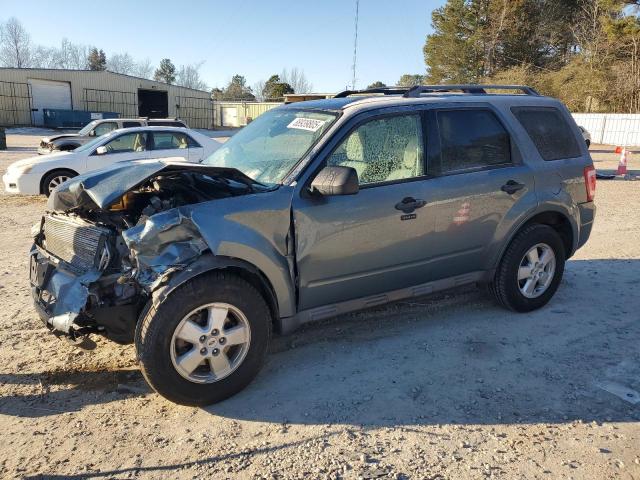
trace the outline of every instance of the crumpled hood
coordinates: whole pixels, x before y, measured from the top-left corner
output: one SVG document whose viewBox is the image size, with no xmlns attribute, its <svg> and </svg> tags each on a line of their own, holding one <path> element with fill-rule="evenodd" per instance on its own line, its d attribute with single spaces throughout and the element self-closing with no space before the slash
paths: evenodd
<svg viewBox="0 0 640 480">
<path fill-rule="evenodd" d="M 161 159 L 121 162 L 106 168 L 89 172 L 75 177 L 67 181 L 54 190 L 49 197 L 47 206 L 49 211 L 67 211 L 73 209 L 106 209 L 118 201 L 125 193 L 139 185 L 154 175 L 164 170 L 191 170 L 213 175 L 223 175 L 227 178 L 236 180 L 242 183 L 252 183 L 251 179 L 238 170 L 231 168 L 216 167 L 186 162 L 179 157 Z"/>
</svg>

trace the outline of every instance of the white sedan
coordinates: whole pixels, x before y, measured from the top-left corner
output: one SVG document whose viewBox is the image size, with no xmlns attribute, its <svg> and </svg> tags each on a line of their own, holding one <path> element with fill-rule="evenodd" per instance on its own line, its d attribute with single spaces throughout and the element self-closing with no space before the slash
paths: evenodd
<svg viewBox="0 0 640 480">
<path fill-rule="evenodd" d="M 70 152 L 61 152 L 33 157 L 15 162 L 9 166 L 3 178 L 5 192 L 20 194 L 48 194 L 55 188 L 68 179 L 83 173 L 123 161 L 172 157 L 180 157 L 189 162 L 199 163 L 220 147 L 221 143 L 195 131 L 183 128 L 161 127 L 139 127 L 115 130 L 93 140 Z"/>
</svg>

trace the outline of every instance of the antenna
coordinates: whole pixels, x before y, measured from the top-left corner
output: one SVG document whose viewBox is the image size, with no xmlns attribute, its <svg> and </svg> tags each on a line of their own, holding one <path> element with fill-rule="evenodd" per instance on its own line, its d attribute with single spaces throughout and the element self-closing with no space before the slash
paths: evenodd
<svg viewBox="0 0 640 480">
<path fill-rule="evenodd" d="M 358 29 L 359 7 L 359 0 L 356 0 L 355 24 L 354 47 L 353 53 L 352 76 L 352 83 L 351 88 L 355 90 L 356 86 L 356 73 L 357 51 Z"/>
</svg>

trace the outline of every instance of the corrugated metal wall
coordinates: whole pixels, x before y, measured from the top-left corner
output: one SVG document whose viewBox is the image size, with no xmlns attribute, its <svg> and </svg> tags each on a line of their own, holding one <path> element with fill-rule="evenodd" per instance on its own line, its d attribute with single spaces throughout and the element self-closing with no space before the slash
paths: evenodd
<svg viewBox="0 0 640 480">
<path fill-rule="evenodd" d="M 245 102 L 217 101 L 214 104 L 215 125 L 218 127 L 238 127 L 245 126 L 250 121 L 269 110 L 283 104 L 280 102 Z M 228 113 L 223 112 L 225 109 Z"/>
<path fill-rule="evenodd" d="M 200 110 L 196 116 L 193 107 L 193 101 L 204 102 L 212 108 L 209 92 L 195 90 L 145 79 L 103 71 L 66 70 L 48 69 L 24 69 L 0 68 L 0 83 L 10 84 L 28 85 L 30 79 L 37 79 L 66 82 L 70 84 L 73 110 L 115 111 L 124 116 L 138 117 L 137 104 L 138 89 L 166 91 L 168 98 L 168 111 L 170 117 L 180 116 L 195 128 L 211 128 L 213 124 L 213 113 L 204 116 Z M 11 95 L 5 96 L 0 90 L 0 112 L 12 112 L 16 109 L 13 106 L 14 100 Z M 0 124 L 10 125 L 19 124 L 12 121 L 13 114 L 0 116 Z M 177 106 L 186 98 L 193 99 L 188 101 L 190 107 L 183 110 Z M 30 123 L 30 118 L 24 118 L 21 125 Z M 187 114 L 193 114 L 193 119 L 187 118 Z M 30 116 L 24 109 L 22 115 Z"/>
<path fill-rule="evenodd" d="M 578 113 L 572 114 L 577 124 L 585 128 L 591 134 L 593 143 L 606 144 L 624 146 L 640 146 L 640 114 L 607 114 Z"/>
</svg>

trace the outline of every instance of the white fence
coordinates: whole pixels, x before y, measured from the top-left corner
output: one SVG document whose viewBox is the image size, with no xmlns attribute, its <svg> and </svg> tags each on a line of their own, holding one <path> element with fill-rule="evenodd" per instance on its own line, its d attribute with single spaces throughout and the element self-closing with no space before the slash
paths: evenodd
<svg viewBox="0 0 640 480">
<path fill-rule="evenodd" d="M 610 114 L 574 113 L 573 116 L 577 124 L 585 128 L 591 134 L 593 143 L 626 146 L 640 146 L 640 114 Z"/>
</svg>

